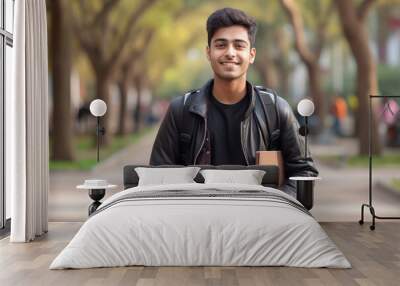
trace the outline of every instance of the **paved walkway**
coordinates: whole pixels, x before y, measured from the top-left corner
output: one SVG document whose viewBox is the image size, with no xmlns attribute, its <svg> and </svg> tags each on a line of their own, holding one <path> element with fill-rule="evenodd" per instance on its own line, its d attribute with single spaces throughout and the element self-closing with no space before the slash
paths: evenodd
<svg viewBox="0 0 400 286">
<path fill-rule="evenodd" d="M 361 203 L 368 203 L 368 168 L 347 168 L 345 162 L 346 157 L 354 155 L 358 153 L 358 148 L 357 141 L 352 139 L 335 139 L 329 145 L 313 144 L 311 150 L 314 157 L 321 176 L 322 180 L 316 183 L 314 206 L 311 212 L 320 221 L 357 221 L 360 219 Z M 377 215 L 382 216 L 400 216 L 400 193 L 380 187 L 383 185 L 389 185 L 393 178 L 400 178 L 399 168 L 373 168 L 373 203 Z M 317 158 L 328 155 L 343 156 L 343 163 L 340 163 L 335 166 L 328 166 L 321 163 Z M 366 208 L 366 219 L 370 220 L 369 210 Z"/>
<path fill-rule="evenodd" d="M 354 154 L 357 150 L 356 142 L 349 140 L 340 140 L 330 145 L 312 145 L 311 149 L 321 176 L 322 180 L 316 183 L 314 203 L 314 207 L 311 211 L 318 221 L 358 221 L 360 217 L 360 207 L 362 203 L 368 202 L 368 170 L 364 168 L 354 169 L 337 166 L 325 166 L 318 161 L 318 157 L 325 154 L 335 155 L 340 154 L 344 156 Z M 119 152 L 102 163 L 91 172 L 51 172 L 50 181 L 49 208 L 49 221 L 84 221 L 87 217 L 87 208 L 91 201 L 86 191 L 77 191 L 75 186 L 90 178 L 99 178 L 106 179 L 110 182 L 119 185 L 118 189 L 112 192 L 108 192 L 107 196 L 122 189 L 122 169 L 125 164 L 148 164 L 152 145 L 156 134 L 155 130 L 145 135 L 139 142 Z M 374 203 L 378 216 L 400 216 L 400 194 L 391 192 L 374 185 Z M 380 168 L 382 169 L 374 169 L 374 182 L 388 182 L 394 177 L 400 178 L 400 173 L 398 169 Z M 369 212 L 366 217 L 369 221 Z"/>
<path fill-rule="evenodd" d="M 87 209 L 92 201 L 89 197 L 86 190 L 77 190 L 75 186 L 83 183 L 85 179 L 106 179 L 110 183 L 118 185 L 117 189 L 111 191 L 107 191 L 106 196 L 107 197 L 114 193 L 123 189 L 123 166 L 130 164 L 148 164 L 152 147 L 157 130 L 153 130 L 143 136 L 137 143 L 126 148 L 118 152 L 101 163 L 91 171 L 55 171 L 50 173 L 49 211 L 49 221 L 84 221 L 87 217 Z"/>
</svg>

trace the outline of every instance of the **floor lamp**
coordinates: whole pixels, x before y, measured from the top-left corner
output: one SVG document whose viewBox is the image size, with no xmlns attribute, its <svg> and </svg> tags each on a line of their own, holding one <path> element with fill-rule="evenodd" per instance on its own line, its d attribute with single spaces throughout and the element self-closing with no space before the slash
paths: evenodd
<svg viewBox="0 0 400 286">
<path fill-rule="evenodd" d="M 92 115 L 96 117 L 97 121 L 96 129 L 97 147 L 97 162 L 99 162 L 100 156 L 99 157 L 100 141 L 100 135 L 105 135 L 105 128 L 100 126 L 100 117 L 104 116 L 107 110 L 107 105 L 102 99 L 96 99 L 91 102 L 90 107 L 90 111 Z M 89 197 L 94 201 L 89 207 L 88 211 L 90 216 L 100 205 L 100 201 L 105 195 L 106 188 L 93 188 L 95 187 L 89 189 Z M 90 182 L 106 184 L 104 180 L 100 180 L 94 179 L 96 180 L 87 180 Z"/>
</svg>

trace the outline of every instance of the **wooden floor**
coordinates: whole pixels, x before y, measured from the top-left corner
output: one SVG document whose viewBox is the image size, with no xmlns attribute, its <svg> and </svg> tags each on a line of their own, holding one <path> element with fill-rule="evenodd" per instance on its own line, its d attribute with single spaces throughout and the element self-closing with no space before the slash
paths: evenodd
<svg viewBox="0 0 400 286">
<path fill-rule="evenodd" d="M 49 265 L 54 258 L 59 253 L 80 227 L 82 223 L 50 223 L 49 233 L 43 237 L 31 243 L 23 244 L 10 244 L 8 238 L 0 240 L 0 285 L 4 286 L 31 285 L 66 285 L 70 286 L 79 285 L 165 285 L 169 286 L 188 285 L 253 285 L 257 286 L 266 285 L 394 285 L 400 285 L 400 223 L 380 221 L 375 231 L 370 231 L 367 223 L 361 226 L 356 223 L 320 223 L 331 238 L 343 252 L 354 268 L 348 270 L 336 269 L 314 269 L 279 267 L 131 267 L 76 270 L 48 270 Z"/>
</svg>

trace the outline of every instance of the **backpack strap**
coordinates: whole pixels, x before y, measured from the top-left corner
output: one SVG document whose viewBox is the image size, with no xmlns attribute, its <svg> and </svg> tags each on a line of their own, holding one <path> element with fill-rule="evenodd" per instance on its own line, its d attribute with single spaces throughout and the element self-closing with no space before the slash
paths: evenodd
<svg viewBox="0 0 400 286">
<path fill-rule="evenodd" d="M 192 120 L 193 121 L 189 115 L 189 103 L 191 99 L 191 95 L 196 93 L 199 91 L 197 90 L 192 90 L 186 93 L 185 93 L 182 100 L 183 100 L 181 108 L 178 111 L 178 121 L 177 125 L 179 133 L 182 134 L 186 134 L 190 135 L 192 130 L 193 124 Z"/>
<path fill-rule="evenodd" d="M 179 145 L 181 156 L 181 161 L 186 162 L 190 153 L 190 149 L 192 144 L 192 133 L 194 129 L 195 125 L 194 120 L 189 111 L 189 107 L 191 99 L 191 95 L 192 95 L 198 92 L 198 90 L 193 90 L 184 94 L 181 105 L 177 113 L 176 123 L 178 131 L 179 139 Z"/>
<path fill-rule="evenodd" d="M 280 137 L 280 120 L 279 111 L 277 105 L 277 97 L 276 93 L 271 90 L 265 88 L 261 86 L 255 86 L 256 92 L 257 90 L 258 97 L 261 102 L 262 109 L 264 114 L 264 121 L 262 118 L 258 118 L 261 130 L 263 136 L 264 144 L 267 150 L 277 150 Z M 270 143 L 266 144 L 265 139 L 269 133 L 269 142 Z"/>
</svg>

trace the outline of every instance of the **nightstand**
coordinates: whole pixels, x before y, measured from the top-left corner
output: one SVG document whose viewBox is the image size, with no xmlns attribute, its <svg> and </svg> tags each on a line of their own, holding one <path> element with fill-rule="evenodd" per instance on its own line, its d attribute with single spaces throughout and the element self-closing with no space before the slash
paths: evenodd
<svg viewBox="0 0 400 286">
<path fill-rule="evenodd" d="M 92 180 L 85 180 L 84 184 L 76 186 L 77 189 L 86 189 L 90 192 L 88 192 L 89 196 L 94 202 L 89 206 L 88 211 L 88 215 L 90 216 L 101 204 L 100 200 L 105 196 L 105 193 L 107 189 L 112 189 L 118 186 L 114 185 L 108 184 L 106 180 L 90 179 Z"/>
<path fill-rule="evenodd" d="M 291 177 L 288 179 L 296 181 L 296 188 L 297 192 L 296 199 L 302 203 L 307 210 L 311 210 L 313 206 L 313 202 L 314 198 L 313 193 L 314 185 L 315 181 L 322 179 L 319 177 L 311 177 L 299 176 L 297 177 Z"/>
</svg>

